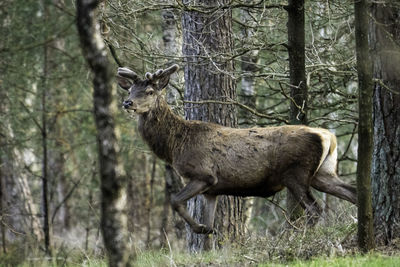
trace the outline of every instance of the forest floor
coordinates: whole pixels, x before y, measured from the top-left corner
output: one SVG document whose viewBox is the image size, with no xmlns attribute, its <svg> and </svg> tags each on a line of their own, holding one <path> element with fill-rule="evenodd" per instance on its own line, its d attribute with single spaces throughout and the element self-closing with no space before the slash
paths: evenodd
<svg viewBox="0 0 400 267">
<path fill-rule="evenodd" d="M 175 255 L 155 253 L 147 254 L 143 254 L 134 262 L 134 266 L 148 267 L 153 266 L 274 266 L 278 267 L 283 266 L 303 267 L 301 266 L 320 267 L 351 266 L 364 266 L 379 267 L 400 266 L 400 253 L 396 256 L 390 256 L 376 252 L 364 255 L 359 254 L 346 256 L 337 256 L 312 258 L 307 260 L 297 259 L 286 262 L 281 262 L 278 260 L 264 261 L 244 255 L 228 255 L 219 251 L 209 253 L 193 254 L 183 254 Z"/>
<path fill-rule="evenodd" d="M 348 216 L 349 212 L 335 213 L 334 220 L 332 219 L 313 227 L 300 227 L 290 228 L 284 222 L 275 228 L 271 226 L 263 231 L 251 231 L 240 242 L 220 241 L 220 248 L 200 253 L 188 253 L 183 242 L 179 243 L 171 233 L 169 247 L 162 249 L 157 249 L 158 244 L 153 244 L 153 248 L 146 248 L 139 245 L 139 236 L 132 234 L 132 240 L 138 240 L 130 244 L 131 250 L 129 255 L 137 255 L 131 261 L 132 266 L 146 267 L 171 266 L 314 266 L 318 267 L 345 266 L 400 266 L 400 239 L 392 240 L 390 246 L 378 246 L 373 252 L 362 255 L 357 247 L 357 223 Z M 53 259 L 45 258 L 38 244 L 23 243 L 10 245 L 6 254 L 0 254 L 0 266 L 53 266 L 86 266 L 91 267 L 108 266 L 102 249 L 96 252 L 93 248 L 85 249 L 79 243 L 67 244 L 64 238 L 62 245 L 58 245 L 53 254 Z"/>
<path fill-rule="evenodd" d="M 317 243 L 304 243 L 298 240 L 300 242 L 292 242 L 298 244 L 303 243 L 301 247 L 286 243 L 279 248 L 273 249 L 261 241 L 250 244 L 234 245 L 230 244 L 220 249 L 215 249 L 211 251 L 199 253 L 191 253 L 180 250 L 158 249 L 136 250 L 136 258 L 130 261 L 132 266 L 145 267 L 186 266 L 273 266 L 279 267 L 284 266 L 303 267 L 308 266 L 312 267 L 361 266 L 382 267 L 400 266 L 400 248 L 395 243 L 391 246 L 379 247 L 375 250 L 367 254 L 360 254 L 352 240 L 346 247 L 332 245 L 330 241 L 326 239 L 326 245 L 322 245 L 317 239 Z M 0 266 L 20 266 L 24 267 L 33 266 L 47 267 L 66 266 L 107 267 L 107 262 L 104 257 L 87 254 L 80 252 L 67 255 L 60 253 L 52 259 L 47 259 L 43 257 L 29 257 L 22 259 L 0 258 Z M 330 246 L 330 251 L 325 250 Z"/>
<path fill-rule="evenodd" d="M 144 267 L 185 266 L 201 267 L 210 266 L 265 266 L 281 267 L 285 266 L 302 267 L 353 267 L 365 266 L 372 267 L 396 267 L 400 266 L 400 253 L 393 255 L 388 255 L 384 253 L 376 252 L 369 253 L 364 255 L 358 254 L 342 256 L 339 255 L 319 257 L 307 259 L 294 259 L 290 261 L 272 260 L 262 260 L 248 256 L 245 254 L 223 250 L 219 250 L 195 254 L 189 253 L 173 253 L 161 251 L 149 251 L 139 254 L 137 258 L 131 261 L 132 266 Z M 39 266 L 43 267 L 52 266 L 64 266 L 107 267 L 106 259 L 86 258 L 87 259 L 62 261 L 51 262 L 47 261 L 25 261 L 17 265 L 3 265 L 0 261 L 0 266 L 20 266 L 24 267 L 33 266 Z"/>
</svg>

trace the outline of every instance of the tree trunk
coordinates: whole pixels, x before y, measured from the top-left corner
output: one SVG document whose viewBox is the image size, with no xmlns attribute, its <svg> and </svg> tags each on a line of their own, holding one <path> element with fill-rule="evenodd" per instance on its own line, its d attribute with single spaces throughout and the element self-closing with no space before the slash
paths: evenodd
<svg viewBox="0 0 400 267">
<path fill-rule="evenodd" d="M 256 108 L 256 96 L 254 75 L 257 71 L 258 50 L 250 50 L 241 56 L 241 70 L 243 76 L 241 80 L 241 88 L 239 97 L 239 101 L 243 104 L 255 110 Z M 243 26 L 241 31 L 242 35 L 243 45 L 245 45 L 245 42 L 249 40 L 254 37 L 254 27 L 256 26 L 253 19 L 248 10 L 241 10 L 241 22 L 246 26 Z M 240 109 L 238 116 L 238 121 L 239 127 L 247 128 L 254 126 L 255 122 L 252 115 L 247 111 Z M 252 2 L 248 0 L 247 2 Z"/>
<path fill-rule="evenodd" d="M 150 163 L 150 159 L 148 155 L 144 154 L 143 155 L 143 164 L 144 162 L 143 170 L 143 174 L 145 178 L 144 188 L 141 189 L 144 190 L 144 201 L 143 205 L 144 211 L 144 221 L 146 230 L 146 234 L 145 241 L 146 247 L 150 246 L 151 224 L 151 209 L 152 205 L 151 190 L 151 178 Z"/>
<path fill-rule="evenodd" d="M 5 233 L 5 225 L 4 220 L 5 214 L 3 206 L 4 208 L 4 191 L 3 174 L 2 167 L 3 163 L 0 156 L 0 215 L 1 221 L 0 219 L 1 238 L 2 250 L 3 254 L 6 254 L 7 252 L 7 245 Z"/>
<path fill-rule="evenodd" d="M 47 120 L 47 106 L 46 99 L 47 101 L 48 69 L 48 44 L 43 46 L 43 58 L 42 81 L 41 92 L 42 122 L 40 130 L 42 137 L 42 205 L 43 223 L 43 227 L 45 246 L 45 251 L 47 255 L 51 255 L 51 239 L 50 218 L 49 211 L 50 213 L 48 195 L 49 197 L 48 155 Z M 44 10 L 44 19 L 47 20 L 48 14 L 47 5 L 44 1 L 45 12 Z"/>
<path fill-rule="evenodd" d="M 47 56 L 48 75 L 51 78 L 48 83 L 47 98 L 47 107 L 51 115 L 48 116 L 48 125 L 47 130 L 49 139 L 48 146 L 48 176 L 50 180 L 50 209 L 53 210 L 52 218 L 57 214 L 57 223 L 60 227 L 62 231 L 70 229 L 70 221 L 71 215 L 68 200 L 68 182 L 64 172 L 65 159 L 63 133 L 63 129 L 64 125 L 60 122 L 62 118 L 61 112 L 63 100 L 68 95 L 65 83 L 61 81 L 54 82 L 55 73 L 59 72 L 66 72 L 65 64 L 60 60 L 59 53 L 66 53 L 65 48 L 65 40 L 63 36 L 59 37 L 48 43 Z M 51 9 L 48 15 L 54 18 L 62 15 L 58 9 Z M 54 4 L 61 7 L 64 6 L 63 0 L 53 0 Z M 49 222 L 55 232 L 53 219 Z M 59 203 L 62 205 L 58 208 Z"/>
<path fill-rule="evenodd" d="M 258 58 L 258 50 L 250 50 L 241 56 L 241 71 L 243 76 L 241 80 L 241 88 L 239 92 L 239 101 L 243 104 L 255 110 L 256 110 L 256 86 L 254 76 L 258 70 L 257 64 Z M 249 10 L 242 9 L 241 12 L 241 21 L 243 24 L 241 31 L 244 48 L 246 41 L 247 41 L 254 37 L 254 31 L 256 24 Z M 243 109 L 239 109 L 238 116 L 238 124 L 240 128 L 247 128 L 252 127 L 256 124 L 256 120 L 253 115 Z M 246 226 L 250 220 L 254 203 L 254 198 L 246 198 L 245 206 L 243 209 L 243 219 L 242 224 Z M 251 0 L 246 0 L 246 2 L 251 3 Z M 247 230 L 243 227 L 243 233 Z"/>
<path fill-rule="evenodd" d="M 166 236 L 168 233 L 168 223 L 169 213 L 171 206 L 170 199 L 171 201 L 171 196 L 179 192 L 183 187 L 183 180 L 175 171 L 170 165 L 165 165 L 165 196 L 163 208 L 161 225 L 160 234 L 160 244 L 163 248 L 168 246 Z M 182 238 L 183 234 L 184 223 L 182 219 L 178 214 L 174 214 L 175 227 L 175 233 L 178 239 Z"/>
<path fill-rule="evenodd" d="M 162 20 L 163 40 L 165 51 L 166 56 L 172 57 L 180 55 L 179 47 L 181 42 L 181 36 L 179 36 L 177 32 L 176 17 L 173 9 L 165 9 L 161 11 L 162 16 Z M 166 96 L 167 103 L 170 105 L 177 106 L 179 101 L 181 100 L 181 95 L 177 89 L 172 86 L 168 86 Z M 178 81 L 176 72 L 171 76 L 171 82 L 177 83 Z M 167 65 L 170 66 L 175 63 L 177 63 L 172 61 L 174 60 L 169 60 Z"/>
<path fill-rule="evenodd" d="M 0 188 L 0 218 L 3 252 L 6 250 L 6 241 L 13 241 L 19 237 L 17 233 L 24 233 L 33 238 L 36 242 L 43 242 L 43 234 L 37 207 L 34 203 L 30 188 L 28 182 L 28 178 L 23 167 L 19 163 L 24 161 L 23 157 L 16 147 L 13 146 L 15 134 L 8 117 L 2 118 L 2 122 L 0 126 Z M 0 90 L 0 114 L 7 114 L 10 112 L 9 107 L 11 106 L 9 92 L 5 90 Z"/>
<path fill-rule="evenodd" d="M 290 104 L 290 114 L 289 118 L 291 124 L 307 124 L 307 99 L 308 95 L 307 88 L 305 70 L 305 38 L 304 5 L 304 0 L 289 0 L 287 9 L 288 13 L 288 42 L 289 62 L 290 84 L 290 95 L 293 100 Z M 291 220 L 297 219 L 303 215 L 303 210 L 291 192 L 287 190 L 287 209 Z"/>
<path fill-rule="evenodd" d="M 182 17 L 183 37 L 183 53 L 187 62 L 184 72 L 185 78 L 185 101 L 214 100 L 224 101 L 236 98 L 235 85 L 232 75 L 234 68 L 231 58 L 233 45 L 232 40 L 232 12 L 228 9 L 223 9 L 210 13 L 185 10 Z M 237 237 L 241 234 L 243 226 L 242 222 L 243 210 L 242 199 L 224 196 L 219 198 L 214 226 L 220 234 L 219 241 Z M 200 105 L 185 103 L 185 119 L 208 121 L 236 128 L 237 123 L 234 105 L 204 104 Z M 187 237 L 189 250 L 198 251 L 213 246 L 206 235 L 198 235 L 188 229 Z M 188 201 L 188 208 L 192 216 L 199 222 L 203 224 L 204 196 L 198 196 Z M 220 1 L 203 0 L 193 1 L 186 0 L 182 3 L 189 8 L 194 5 L 199 9 L 214 7 L 218 4 L 223 6 L 231 2 L 226 0 Z"/>
<path fill-rule="evenodd" d="M 165 167 L 165 198 L 163 208 L 162 218 L 160 232 L 160 245 L 163 247 L 167 247 L 167 242 L 166 235 L 168 235 L 168 223 L 169 211 L 171 208 L 170 202 L 171 198 L 171 194 L 175 194 L 181 190 L 183 186 L 182 178 L 176 173 L 172 167 L 166 164 Z M 165 9 L 161 11 L 162 17 L 163 40 L 166 56 L 172 57 L 180 55 L 181 37 L 178 32 L 176 23 L 177 19 L 173 9 Z M 174 107 L 174 112 L 179 113 L 178 105 L 181 100 L 181 93 L 175 88 L 171 84 L 178 84 L 179 80 L 176 72 L 171 77 L 170 81 L 170 86 L 167 87 L 166 100 L 169 105 Z M 183 234 L 183 227 L 179 227 L 184 223 L 181 217 L 173 213 L 176 227 L 174 227 L 176 235 L 179 239 Z M 170 66 L 175 63 L 173 60 L 169 60 L 166 66 Z M 172 2 L 169 0 L 165 0 L 165 2 Z"/>
<path fill-rule="evenodd" d="M 2 121 L 6 128 L 0 130 L 0 136 L 2 136 L 2 148 L 0 151 L 0 173 L 2 198 L 1 196 L 2 206 L 0 223 L 4 226 L 2 236 L 4 239 L 3 246 L 6 241 L 12 241 L 17 240 L 26 235 L 33 238 L 36 242 L 42 242 L 44 238 L 40 221 L 38 215 L 38 210 L 34 202 L 28 182 L 28 178 L 19 162 L 23 162 L 23 158 L 20 154 L 17 149 L 9 146 L 13 139 L 8 136 L 13 136 L 13 132 L 7 121 Z M 0 105 L 3 109 L 5 107 Z"/>
<path fill-rule="evenodd" d="M 389 244 L 392 240 L 400 238 L 400 229 L 399 225 L 400 219 L 400 76 L 400 5 L 398 1 L 387 1 L 372 4 L 372 18 L 370 32 L 370 37 L 373 57 L 373 73 L 375 80 L 373 101 L 374 111 L 374 146 L 372 164 L 372 184 L 374 220 L 377 241 Z"/>
<path fill-rule="evenodd" d="M 366 252 L 374 248 L 373 221 L 371 191 L 371 164 L 373 144 L 372 136 L 372 97 L 373 91 L 372 72 L 372 68 L 369 51 L 368 36 L 368 6 L 367 0 L 354 1 L 355 17 L 355 31 L 356 47 L 359 95 L 359 113 L 358 136 L 358 153 L 357 176 L 358 215 L 358 244 L 361 250 Z"/>
<path fill-rule="evenodd" d="M 94 75 L 93 81 L 94 91 L 93 95 L 94 107 L 94 113 L 97 131 L 97 138 L 99 153 L 99 166 L 101 182 L 102 202 L 101 227 L 105 246 L 108 253 L 109 261 L 109 266 L 125 266 L 128 264 L 127 244 L 127 221 L 125 212 L 126 206 L 126 197 L 125 186 L 126 178 L 122 166 L 119 165 L 117 139 L 115 133 L 115 124 L 114 119 L 111 113 L 112 89 L 113 72 L 110 67 L 105 47 L 100 35 L 99 26 L 95 12 L 99 2 L 94 0 L 77 0 L 77 24 L 83 53 Z"/>
</svg>

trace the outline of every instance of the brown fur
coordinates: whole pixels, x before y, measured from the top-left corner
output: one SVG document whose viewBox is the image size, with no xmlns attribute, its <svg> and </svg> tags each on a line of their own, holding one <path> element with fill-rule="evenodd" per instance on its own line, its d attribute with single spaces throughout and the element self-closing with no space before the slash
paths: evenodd
<svg viewBox="0 0 400 267">
<path fill-rule="evenodd" d="M 195 232 L 206 233 L 212 231 L 213 214 L 208 214 L 208 226 L 200 225 L 191 218 L 182 204 L 190 198 L 200 193 L 206 194 L 211 203 L 215 206 L 213 199 L 219 195 L 252 196 L 269 197 L 286 187 L 292 192 L 303 207 L 312 215 L 320 214 L 320 209 L 311 194 L 309 187 L 311 186 L 355 203 L 355 188 L 342 182 L 336 175 L 336 137 L 324 129 L 296 125 L 264 128 L 236 129 L 225 127 L 215 124 L 196 121 L 186 121 L 174 114 L 167 105 L 155 83 L 152 81 L 133 84 L 130 90 L 130 96 L 128 100 L 133 103 L 126 108 L 139 111 L 139 130 L 144 139 L 156 155 L 173 166 L 177 172 L 189 181 L 186 187 L 173 198 L 172 204 L 182 217 L 191 225 Z M 154 91 L 148 87 L 153 87 L 156 93 L 151 95 L 145 92 Z M 210 213 L 214 213 L 215 207 L 209 207 Z"/>
</svg>

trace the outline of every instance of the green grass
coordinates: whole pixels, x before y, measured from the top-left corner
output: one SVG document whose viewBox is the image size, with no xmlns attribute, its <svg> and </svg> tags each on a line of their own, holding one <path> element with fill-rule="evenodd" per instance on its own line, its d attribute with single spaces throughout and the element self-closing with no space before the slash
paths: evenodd
<svg viewBox="0 0 400 267">
<path fill-rule="evenodd" d="M 282 266 L 301 267 L 361 267 L 365 266 L 372 267 L 394 267 L 400 266 L 400 256 L 386 256 L 379 254 L 367 254 L 369 255 L 362 256 L 360 255 L 352 257 L 348 256 L 344 257 L 320 258 L 315 259 L 307 261 L 300 260 L 291 262 L 285 264 L 267 263 L 260 264 L 257 266 L 265 267 L 269 266 L 278 267 Z"/>
<path fill-rule="evenodd" d="M 363 266 L 374 267 L 391 267 L 400 266 L 400 255 L 389 256 L 376 252 L 364 255 L 357 254 L 355 255 L 323 257 L 321 256 L 307 260 L 296 259 L 289 261 L 276 259 L 272 260 L 266 260 L 261 257 L 242 252 L 244 250 L 226 249 L 215 250 L 215 251 L 199 253 L 171 252 L 164 250 L 145 251 L 138 253 L 137 258 L 131 262 L 132 266 L 148 267 L 169 266 L 240 266 L 281 267 L 285 266 L 296 267 L 355 267 Z M 45 259 L 27 260 L 16 265 L 5 265 L 0 262 L 0 266 L 17 266 L 26 267 L 35 266 L 46 267 L 50 266 L 54 267 L 61 266 L 107 267 L 107 262 L 103 259 L 98 259 L 94 258 L 80 258 L 70 259 L 64 262 L 60 261 L 51 262 Z"/>
<path fill-rule="evenodd" d="M 338 256 L 334 257 L 324 257 L 307 260 L 298 260 L 282 263 L 278 261 L 264 262 L 260 262 L 255 258 L 247 257 L 246 255 L 232 254 L 223 250 L 197 254 L 181 253 L 176 254 L 162 253 L 158 251 L 148 252 L 139 255 L 132 265 L 141 267 L 154 266 L 256 266 L 265 267 L 269 266 L 274 267 L 288 266 L 293 267 L 355 267 L 363 266 L 374 267 L 395 267 L 400 266 L 400 256 L 388 256 L 376 253 L 364 255 L 347 256 L 343 257 Z"/>
<path fill-rule="evenodd" d="M 276 267 L 286 266 L 297 267 L 356 267 L 362 266 L 375 267 L 394 267 L 400 266 L 400 256 L 387 256 L 376 253 L 364 255 L 347 256 L 343 257 L 338 256 L 334 257 L 322 257 L 309 260 L 297 260 L 281 263 L 279 261 L 261 262 L 254 258 L 221 250 L 217 251 L 195 254 L 183 253 L 171 254 L 164 252 L 162 253 L 158 251 L 148 252 L 141 254 L 133 263 L 134 266 L 146 267 L 155 266 L 256 266 L 265 267 L 269 266 Z"/>
</svg>

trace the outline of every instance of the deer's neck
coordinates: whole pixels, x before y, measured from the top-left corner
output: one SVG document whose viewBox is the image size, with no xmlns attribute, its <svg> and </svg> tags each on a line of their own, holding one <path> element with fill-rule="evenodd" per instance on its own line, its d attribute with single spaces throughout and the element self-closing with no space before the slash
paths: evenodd
<svg viewBox="0 0 400 267">
<path fill-rule="evenodd" d="M 155 108 L 146 113 L 139 115 L 139 131 L 143 138 L 155 154 L 162 159 L 171 164 L 172 162 L 174 150 L 180 145 L 180 138 L 185 135 L 184 133 L 186 128 L 185 121 L 181 118 L 173 113 L 165 101 L 160 97 L 159 97 Z"/>
</svg>

